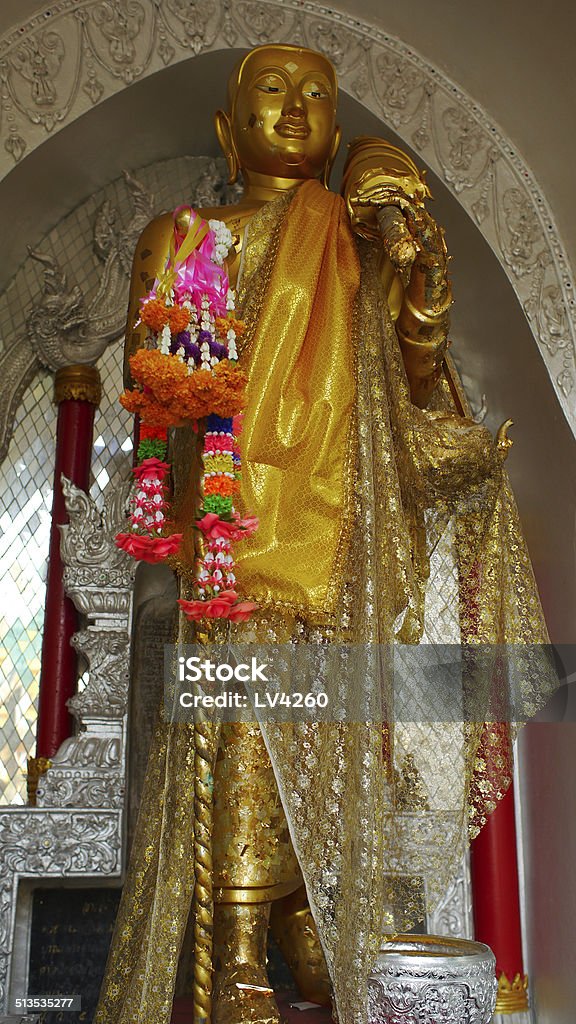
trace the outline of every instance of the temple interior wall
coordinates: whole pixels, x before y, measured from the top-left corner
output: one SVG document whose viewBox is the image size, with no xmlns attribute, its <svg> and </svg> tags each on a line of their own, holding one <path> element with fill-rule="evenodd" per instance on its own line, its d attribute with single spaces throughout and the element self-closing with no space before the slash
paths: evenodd
<svg viewBox="0 0 576 1024">
<path fill-rule="evenodd" d="M 553 639 L 570 643 L 576 618 L 574 437 L 562 413 L 522 310 L 500 263 L 458 201 L 438 178 L 430 174 L 437 220 L 445 226 L 452 253 L 455 300 L 453 322 L 454 354 L 468 381 L 478 409 L 486 395 L 486 423 L 493 430 L 508 416 L 515 420 L 514 445 L 509 467 Z M 382 5 L 380 0 L 339 0 L 338 8 L 390 31 L 437 65 L 480 102 L 518 148 L 546 195 L 572 260 L 576 267 L 576 222 L 571 211 L 576 142 L 572 128 L 576 70 L 572 52 L 574 7 L 563 1 L 544 9 L 534 2 L 464 4 L 454 0 L 406 0 L 400 5 Z M 0 259 L 0 281 L 6 282 L 24 257 L 27 243 L 32 245 L 89 195 L 118 177 L 124 167 L 134 171 L 160 160 L 188 154 L 218 155 L 210 115 L 224 96 L 223 83 L 235 57 L 230 51 L 217 51 L 182 63 L 126 88 L 58 133 L 33 152 L 0 185 L 0 219 L 8 228 Z M 528 962 L 537 1002 L 539 1024 L 572 1024 L 576 1002 L 576 978 L 572 964 L 576 913 L 573 861 L 576 844 L 576 769 L 573 755 L 576 725 L 567 722 L 529 725 L 520 739 L 520 777 Z M 349 95 L 342 95 L 341 118 L 345 139 L 357 134 L 382 134 L 402 145 L 395 133 Z M 46 5 L 35 0 L 4 0 L 0 7 L 0 33 Z M 77 252 L 70 251 L 67 268 L 73 275 Z M 559 713 L 575 716 L 559 704 Z"/>
</svg>

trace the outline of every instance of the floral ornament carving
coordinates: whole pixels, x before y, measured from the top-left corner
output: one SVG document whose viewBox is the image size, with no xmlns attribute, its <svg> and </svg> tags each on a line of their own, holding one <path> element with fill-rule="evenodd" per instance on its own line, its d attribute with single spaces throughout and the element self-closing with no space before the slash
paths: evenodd
<svg viewBox="0 0 576 1024">
<path fill-rule="evenodd" d="M 450 145 L 449 154 L 449 161 L 453 168 L 466 171 L 470 168 L 473 158 L 482 147 L 484 141 L 482 132 L 477 122 L 465 112 L 456 108 L 450 107 L 443 113 L 443 121 L 448 141 Z"/>
<path fill-rule="evenodd" d="M 134 43 L 140 33 L 144 20 L 144 10 L 138 0 L 129 0 L 123 5 L 116 0 L 105 0 L 96 6 L 93 15 L 94 24 L 98 27 L 108 45 L 109 54 L 114 66 L 123 70 L 133 64 L 136 58 L 136 47 Z"/>
<path fill-rule="evenodd" d="M 472 913 L 472 898 L 468 850 L 463 855 L 461 869 L 452 880 L 442 900 L 427 917 L 427 933 L 469 939 L 473 939 L 474 931 Z"/>
<path fill-rule="evenodd" d="M 132 486 L 130 480 L 107 496 L 103 508 L 99 508 L 91 497 L 63 476 L 62 487 L 69 519 L 68 523 L 61 526 L 61 556 L 68 569 L 69 587 L 73 586 L 78 571 L 84 587 L 86 576 L 85 569 L 98 569 L 96 586 L 101 586 L 101 580 L 107 576 L 116 581 L 120 571 L 130 584 L 135 571 L 131 559 L 114 544 L 114 537 L 124 524 Z"/>
<path fill-rule="evenodd" d="M 45 31 L 29 38 L 16 51 L 10 62 L 12 68 L 30 84 L 30 102 L 39 109 L 53 107 L 57 100 L 55 81 L 65 55 L 65 48 L 62 38 L 54 31 Z"/>
<path fill-rule="evenodd" d="M 575 386 L 576 314 L 576 284 L 546 201 L 519 154 L 476 102 L 411 49 L 376 26 L 311 0 L 138 0 L 59 0 L 0 39 L 0 128 L 5 138 L 0 154 L 0 174 L 5 173 L 43 138 L 128 84 L 200 52 L 225 47 L 242 47 L 280 41 L 299 43 L 322 50 L 336 63 L 342 88 L 357 96 L 368 109 L 385 118 L 443 179 L 469 211 L 506 269 L 521 304 L 532 301 L 529 321 L 566 416 L 576 430 L 576 413 L 569 397 Z M 554 314 L 533 310 L 533 280 L 541 273 L 540 253 L 550 254 L 541 287 L 535 292 L 554 304 Z M 565 332 L 561 345 L 554 333 L 561 323 Z"/>
<path fill-rule="evenodd" d="M 529 203 L 528 198 L 520 189 L 511 188 L 504 193 L 502 205 L 504 220 L 507 229 L 508 241 L 503 241 L 502 247 L 504 258 L 513 271 L 515 275 L 520 276 L 529 273 L 535 262 L 534 247 L 538 244 L 540 237 L 540 226 L 535 212 Z"/>
<path fill-rule="evenodd" d="M 266 3 L 244 2 L 240 0 L 236 7 L 237 15 L 233 20 L 240 30 L 241 34 L 240 38 L 245 37 L 246 27 L 250 31 L 249 45 L 258 45 L 273 41 L 274 32 L 277 40 L 286 39 L 285 31 L 287 27 L 287 12 L 283 11 L 279 6 Z M 235 10 L 231 4 L 229 10 L 232 15 Z"/>
<path fill-rule="evenodd" d="M 88 660 L 90 677 L 89 687 L 70 699 L 68 707 L 76 716 L 99 715 L 104 718 L 121 716 L 127 709 L 128 683 L 128 665 L 126 659 L 129 638 L 127 632 L 122 630 L 101 630 L 93 629 L 79 632 L 72 637 L 71 644 Z"/>
<path fill-rule="evenodd" d="M 413 67 L 406 68 L 401 60 L 387 53 L 383 53 L 375 60 L 383 88 L 380 99 L 383 111 L 390 122 L 396 129 L 406 118 L 408 109 L 410 104 L 414 105 L 414 98 L 417 91 L 421 93 L 423 82 L 421 74 Z"/>
<path fill-rule="evenodd" d="M 167 0 L 163 14 L 163 21 L 167 31 L 178 41 L 179 40 L 196 54 L 204 50 L 216 34 L 219 14 L 219 5 L 212 0 Z"/>
<path fill-rule="evenodd" d="M 88 316 L 84 296 L 78 287 L 69 283 L 67 275 L 52 255 L 30 249 L 28 255 L 43 266 L 43 287 L 40 302 L 31 309 L 27 322 L 27 336 L 40 364 L 54 371 L 73 362 L 95 362 L 106 346 L 106 342 L 90 336 L 88 329 Z"/>
<path fill-rule="evenodd" d="M 39 874 L 77 874 L 92 868 L 99 873 L 110 874 L 117 866 L 118 856 L 112 845 L 118 825 L 115 816 L 104 819 L 93 813 L 79 811 L 71 815 L 45 812 L 28 814 L 8 812 L 0 815 L 0 833 L 2 840 L 0 847 L 0 861 L 6 871 L 22 871 Z"/>
</svg>

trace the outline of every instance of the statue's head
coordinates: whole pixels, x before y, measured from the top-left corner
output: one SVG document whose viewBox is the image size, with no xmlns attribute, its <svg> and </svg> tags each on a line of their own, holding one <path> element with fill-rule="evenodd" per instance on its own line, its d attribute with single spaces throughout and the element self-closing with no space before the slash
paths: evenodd
<svg viewBox="0 0 576 1024">
<path fill-rule="evenodd" d="M 216 128 L 219 140 L 229 165 L 231 180 L 235 180 L 239 169 L 272 177 L 296 179 L 321 178 L 326 182 L 340 139 L 340 131 L 336 124 L 337 80 L 333 64 L 321 54 L 305 48 L 278 44 L 261 46 L 249 52 L 235 68 L 230 78 L 228 90 L 228 112 L 218 111 L 216 115 Z"/>
</svg>

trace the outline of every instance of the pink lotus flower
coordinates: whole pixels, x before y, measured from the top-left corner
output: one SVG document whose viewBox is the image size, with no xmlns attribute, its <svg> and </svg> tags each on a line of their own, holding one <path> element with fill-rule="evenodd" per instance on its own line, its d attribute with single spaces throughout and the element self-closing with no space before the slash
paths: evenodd
<svg viewBox="0 0 576 1024">
<path fill-rule="evenodd" d="M 147 536 L 137 534 L 121 533 L 116 536 L 115 541 L 116 545 L 137 560 L 145 561 L 153 564 L 164 560 L 178 550 L 183 534 L 173 534 L 167 537 Z"/>
</svg>

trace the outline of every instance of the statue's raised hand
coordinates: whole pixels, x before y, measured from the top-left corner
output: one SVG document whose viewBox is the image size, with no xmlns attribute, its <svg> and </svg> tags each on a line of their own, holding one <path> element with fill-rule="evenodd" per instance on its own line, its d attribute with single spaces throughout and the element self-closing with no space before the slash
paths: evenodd
<svg viewBox="0 0 576 1024">
<path fill-rule="evenodd" d="M 425 207 L 421 197 L 408 194 L 402 186 L 401 178 L 397 184 L 390 182 L 390 175 L 382 182 L 375 181 L 373 173 L 368 172 L 358 183 L 354 202 L 359 207 L 374 210 L 386 252 L 397 270 L 407 278 L 415 261 L 419 266 L 420 273 L 424 272 L 436 291 L 446 277 L 448 258 L 443 231 Z"/>
</svg>

